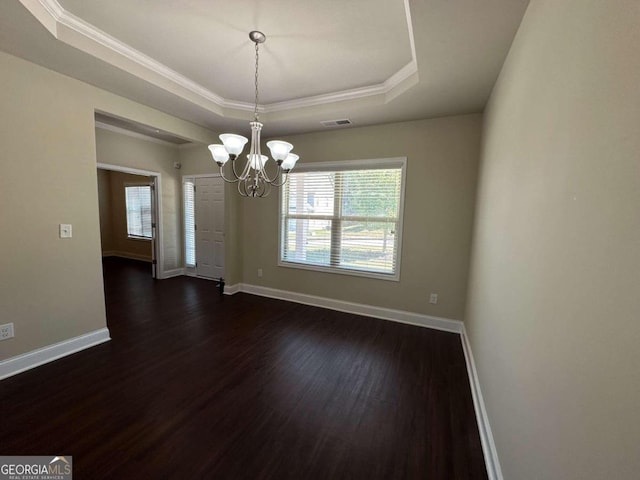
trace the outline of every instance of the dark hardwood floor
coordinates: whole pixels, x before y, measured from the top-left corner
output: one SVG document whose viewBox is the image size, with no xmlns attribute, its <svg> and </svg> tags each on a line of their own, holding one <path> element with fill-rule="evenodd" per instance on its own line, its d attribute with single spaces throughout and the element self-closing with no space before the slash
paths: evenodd
<svg viewBox="0 0 640 480">
<path fill-rule="evenodd" d="M 145 264 L 114 259 L 104 261 L 108 324 L 113 341 L 1 381 L 0 455 L 73 455 L 75 479 L 440 479 L 487 479 L 460 339 L 453 334 L 244 294 L 220 296 L 214 282 L 184 277 L 154 282 Z"/>
</svg>

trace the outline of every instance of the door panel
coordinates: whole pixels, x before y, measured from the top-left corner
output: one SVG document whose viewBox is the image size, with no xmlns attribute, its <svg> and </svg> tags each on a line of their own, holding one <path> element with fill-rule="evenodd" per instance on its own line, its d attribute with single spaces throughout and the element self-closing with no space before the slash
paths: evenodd
<svg viewBox="0 0 640 480">
<path fill-rule="evenodd" d="M 220 278 L 224 276 L 224 181 L 219 177 L 195 178 L 195 219 L 196 229 L 195 233 L 196 239 L 196 275 L 211 278 Z"/>
</svg>

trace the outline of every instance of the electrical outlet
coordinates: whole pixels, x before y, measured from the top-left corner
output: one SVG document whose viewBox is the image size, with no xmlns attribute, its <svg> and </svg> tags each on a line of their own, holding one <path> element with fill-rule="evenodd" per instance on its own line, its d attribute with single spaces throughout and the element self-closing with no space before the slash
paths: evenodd
<svg viewBox="0 0 640 480">
<path fill-rule="evenodd" d="M 72 236 L 72 225 L 70 224 L 60 224 L 59 227 L 59 234 L 60 238 L 71 238 Z"/>
<path fill-rule="evenodd" d="M 12 323 L 7 323 L 9 324 L 0 325 L 0 340 L 6 340 L 14 337 L 14 324 Z"/>
<path fill-rule="evenodd" d="M 438 302 L 438 294 L 436 293 L 431 293 L 429 299 L 429 303 L 432 304 L 437 304 Z"/>
<path fill-rule="evenodd" d="M 263 275 L 263 271 L 260 267 L 257 271 L 257 276 L 260 278 L 262 278 Z"/>
</svg>

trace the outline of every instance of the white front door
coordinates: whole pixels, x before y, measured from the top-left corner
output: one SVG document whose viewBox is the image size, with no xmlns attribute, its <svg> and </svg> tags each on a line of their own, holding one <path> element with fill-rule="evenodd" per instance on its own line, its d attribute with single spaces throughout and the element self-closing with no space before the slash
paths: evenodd
<svg viewBox="0 0 640 480">
<path fill-rule="evenodd" d="M 195 228 L 196 274 L 203 277 L 214 278 L 222 278 L 224 274 L 224 255 L 225 251 L 224 236 L 224 180 L 220 177 L 204 177 L 195 179 Z"/>
</svg>

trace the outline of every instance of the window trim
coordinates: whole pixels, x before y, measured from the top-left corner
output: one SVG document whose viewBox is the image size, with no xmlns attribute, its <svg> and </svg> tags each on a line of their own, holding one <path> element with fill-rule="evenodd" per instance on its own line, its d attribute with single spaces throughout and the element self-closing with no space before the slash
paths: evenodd
<svg viewBox="0 0 640 480">
<path fill-rule="evenodd" d="M 282 199 L 285 187 L 280 188 L 278 203 L 278 234 L 277 265 L 281 267 L 361 277 L 399 282 L 402 262 L 402 243 L 407 162 L 407 157 L 386 158 L 304 163 L 296 165 L 295 173 L 308 172 L 356 170 L 371 169 L 401 168 L 401 175 L 400 194 L 398 216 L 396 243 L 396 271 L 392 274 L 365 271 L 336 266 L 323 266 L 300 263 L 283 260 L 283 203 Z"/>
</svg>

